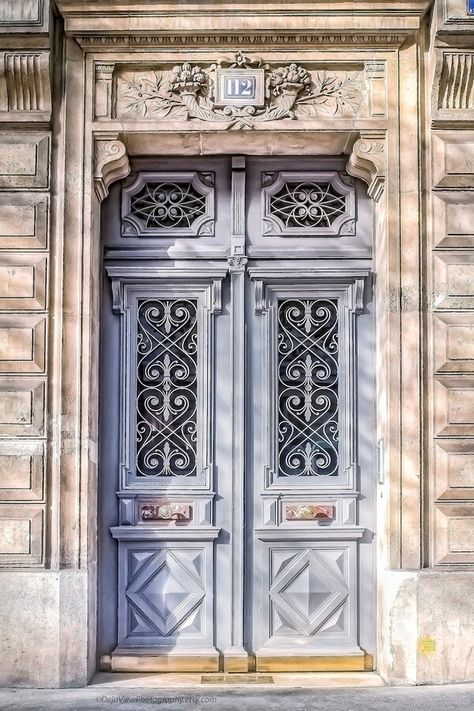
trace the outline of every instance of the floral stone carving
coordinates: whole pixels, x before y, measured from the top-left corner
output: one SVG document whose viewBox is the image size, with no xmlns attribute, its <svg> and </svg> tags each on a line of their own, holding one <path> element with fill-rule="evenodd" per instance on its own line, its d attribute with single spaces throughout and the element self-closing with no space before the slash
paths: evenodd
<svg viewBox="0 0 474 711">
<path fill-rule="evenodd" d="M 134 117 L 177 121 L 191 119 L 209 122 L 223 128 L 247 129 L 255 127 L 258 123 L 285 119 L 335 117 L 352 117 L 358 114 L 365 99 L 365 89 L 361 71 L 340 71 L 307 68 L 295 63 L 272 67 L 259 59 L 254 61 L 239 53 L 233 62 L 225 61 L 207 67 L 185 63 L 169 69 L 165 66 L 152 70 L 137 72 L 123 69 L 117 78 L 117 98 L 116 117 Z M 215 102 L 216 70 L 224 67 L 240 69 L 264 68 L 265 78 L 265 101 L 263 107 L 229 105 L 218 107 Z"/>
</svg>

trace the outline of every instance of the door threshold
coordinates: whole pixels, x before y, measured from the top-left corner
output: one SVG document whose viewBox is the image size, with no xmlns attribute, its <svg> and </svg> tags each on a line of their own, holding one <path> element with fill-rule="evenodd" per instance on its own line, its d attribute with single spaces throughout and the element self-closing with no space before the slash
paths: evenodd
<svg viewBox="0 0 474 711">
<path fill-rule="evenodd" d="M 289 672 L 259 673 L 251 672 L 247 674 L 206 673 L 126 673 L 98 672 L 89 685 L 102 688 L 141 688 L 162 689 L 206 687 L 241 686 L 263 687 L 264 686 L 294 688 L 315 687 L 340 688 L 363 687 L 382 687 L 386 684 L 377 672 L 344 672 Z"/>
</svg>

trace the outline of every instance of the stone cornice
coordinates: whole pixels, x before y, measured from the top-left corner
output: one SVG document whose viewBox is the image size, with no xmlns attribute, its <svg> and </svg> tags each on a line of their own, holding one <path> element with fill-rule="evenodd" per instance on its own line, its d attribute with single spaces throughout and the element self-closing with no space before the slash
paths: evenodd
<svg viewBox="0 0 474 711">
<path fill-rule="evenodd" d="M 254 34 L 234 33 L 220 34 L 204 34 L 182 35 L 165 34 L 147 35 L 105 35 L 79 34 L 74 37 L 83 49 L 94 50 L 130 48 L 136 49 L 178 47 L 217 48 L 242 47 L 248 49 L 258 47 L 286 47 L 291 46 L 296 48 L 313 47 L 355 46 L 360 45 L 367 47 L 398 46 L 402 44 L 406 38 L 405 34 L 396 33 L 374 34 L 343 33 L 302 34 L 288 33 Z"/>
<path fill-rule="evenodd" d="M 75 37 L 84 48 L 99 48 L 182 46 L 209 46 L 308 45 L 325 46 L 362 44 L 375 46 L 401 44 L 407 36 L 413 35 L 419 27 L 421 18 L 429 5 L 428 0 L 375 0 L 350 3 L 345 0 L 314 2 L 307 0 L 288 0 L 283 11 L 281 3 L 264 1 L 260 3 L 242 2 L 229 3 L 218 0 L 211 2 L 162 2 L 158 3 L 105 0 L 57 0 L 57 6 L 64 18 L 66 33 Z"/>
</svg>

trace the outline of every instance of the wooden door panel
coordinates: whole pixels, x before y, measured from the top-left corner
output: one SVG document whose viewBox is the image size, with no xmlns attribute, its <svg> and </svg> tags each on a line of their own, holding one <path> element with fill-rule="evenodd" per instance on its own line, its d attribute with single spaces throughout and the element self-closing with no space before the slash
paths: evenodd
<svg viewBox="0 0 474 711">
<path fill-rule="evenodd" d="M 108 278 L 104 303 L 101 478 L 101 591 L 100 648 L 109 669 L 120 670 L 217 670 L 223 657 L 225 670 L 244 671 L 255 653 L 259 670 L 336 668 L 361 669 L 373 650 L 373 565 L 374 409 L 371 261 L 371 208 L 362 185 L 343 174 L 339 160 L 218 158 L 142 161 L 121 189 L 114 187 L 104 210 L 104 263 Z"/>
</svg>

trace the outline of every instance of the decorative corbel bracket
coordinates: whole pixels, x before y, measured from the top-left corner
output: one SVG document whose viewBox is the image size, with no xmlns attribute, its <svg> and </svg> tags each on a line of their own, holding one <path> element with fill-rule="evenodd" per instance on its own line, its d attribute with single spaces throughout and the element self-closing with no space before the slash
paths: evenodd
<svg viewBox="0 0 474 711">
<path fill-rule="evenodd" d="M 378 201 L 384 191 L 386 171 L 385 134 L 379 131 L 362 131 L 359 138 L 354 144 L 351 155 L 349 157 L 346 169 L 348 173 L 354 177 L 360 178 L 367 183 L 369 196 Z"/>
<path fill-rule="evenodd" d="M 131 170 L 129 160 L 124 143 L 118 139 L 118 135 L 100 135 L 96 134 L 94 144 L 94 184 L 96 193 L 100 203 L 107 197 L 109 190 L 109 186 L 114 182 L 128 176 Z"/>
</svg>

